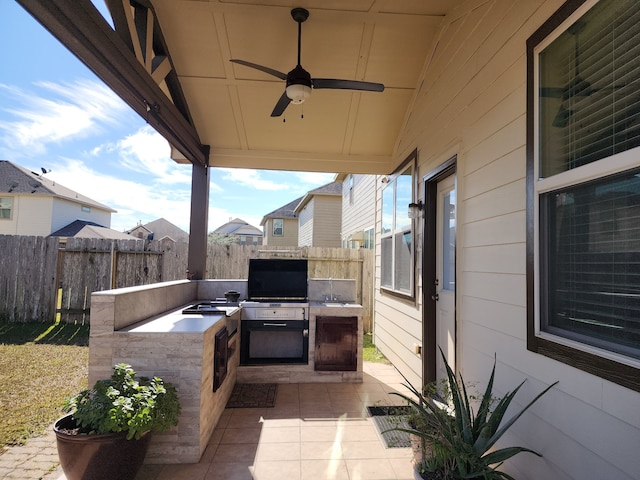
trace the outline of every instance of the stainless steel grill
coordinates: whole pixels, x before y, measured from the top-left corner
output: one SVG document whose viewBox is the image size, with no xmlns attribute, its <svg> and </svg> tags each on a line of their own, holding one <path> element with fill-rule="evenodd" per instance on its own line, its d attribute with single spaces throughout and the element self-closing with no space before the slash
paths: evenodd
<svg viewBox="0 0 640 480">
<path fill-rule="evenodd" d="M 308 363 L 309 309 L 307 298 L 307 261 L 297 259 L 251 259 L 249 266 L 248 291 L 248 300 L 241 302 L 241 364 L 248 365 L 293 363 L 304 364 Z"/>
</svg>

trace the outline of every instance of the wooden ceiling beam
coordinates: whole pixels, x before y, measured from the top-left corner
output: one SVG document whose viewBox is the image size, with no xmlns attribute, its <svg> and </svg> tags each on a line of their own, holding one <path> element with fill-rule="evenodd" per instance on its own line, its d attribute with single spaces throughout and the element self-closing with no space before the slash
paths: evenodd
<svg viewBox="0 0 640 480">
<path fill-rule="evenodd" d="M 128 46 L 105 20 L 90 0 L 15 0 L 103 81 L 139 115 L 153 127 L 192 163 L 209 166 L 209 147 L 201 143 L 197 131 L 184 115 L 165 94 L 155 80 L 138 60 Z"/>
</svg>

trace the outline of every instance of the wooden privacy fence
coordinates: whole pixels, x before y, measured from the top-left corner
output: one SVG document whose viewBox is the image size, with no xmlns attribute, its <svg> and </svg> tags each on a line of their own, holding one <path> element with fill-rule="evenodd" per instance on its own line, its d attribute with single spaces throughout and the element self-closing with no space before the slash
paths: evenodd
<svg viewBox="0 0 640 480">
<path fill-rule="evenodd" d="M 66 322 L 89 322 L 90 292 L 185 278 L 188 249 L 188 244 L 159 241 L 72 238 L 63 243 L 55 237 L 14 236 L 0 235 L 0 320 L 14 322 L 51 322 L 56 319 Z"/>
<path fill-rule="evenodd" d="M 90 239 L 71 238 L 62 244 L 56 237 L 0 236 L 0 320 L 14 322 L 50 322 L 57 318 L 62 321 L 86 323 L 90 321 L 90 292 L 187 278 L 188 244 L 163 241 Z M 249 258 L 295 257 L 309 259 L 309 277 L 316 278 L 356 279 L 357 301 L 362 302 L 365 331 L 370 331 L 372 317 L 374 252 L 369 250 L 311 247 L 294 247 L 286 249 L 280 247 L 229 245 L 209 245 L 207 254 L 206 277 L 213 279 L 247 279 Z"/>
<path fill-rule="evenodd" d="M 188 249 L 188 244 L 134 240 L 86 239 L 68 239 L 65 245 L 58 249 L 57 270 L 56 274 L 58 290 L 56 311 L 60 314 L 60 319 L 67 322 L 88 322 L 91 292 L 138 285 L 143 285 L 185 278 Z"/>
</svg>

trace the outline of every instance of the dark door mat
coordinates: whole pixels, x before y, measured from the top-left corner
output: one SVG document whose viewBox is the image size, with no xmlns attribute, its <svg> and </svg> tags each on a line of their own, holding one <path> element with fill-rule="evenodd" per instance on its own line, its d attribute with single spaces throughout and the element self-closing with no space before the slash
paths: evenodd
<svg viewBox="0 0 640 480">
<path fill-rule="evenodd" d="M 236 383 L 226 406 L 226 408 L 257 408 L 274 407 L 277 394 L 277 384 L 273 383 L 263 384 L 242 384 Z"/>
<path fill-rule="evenodd" d="M 371 406 L 367 408 L 368 412 L 371 417 L 382 442 L 386 448 L 405 448 L 411 446 L 411 441 L 408 433 L 399 431 L 385 431 L 395 427 L 408 428 L 407 417 L 411 411 L 410 406 Z"/>
</svg>

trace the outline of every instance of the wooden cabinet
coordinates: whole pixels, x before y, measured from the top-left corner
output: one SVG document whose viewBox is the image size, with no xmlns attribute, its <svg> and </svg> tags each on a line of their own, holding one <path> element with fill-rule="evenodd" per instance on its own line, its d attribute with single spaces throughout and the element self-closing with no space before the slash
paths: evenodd
<svg viewBox="0 0 640 480">
<path fill-rule="evenodd" d="M 316 321 L 315 370 L 321 371 L 356 371 L 357 367 L 357 336 L 358 316 L 317 316 Z"/>
</svg>

